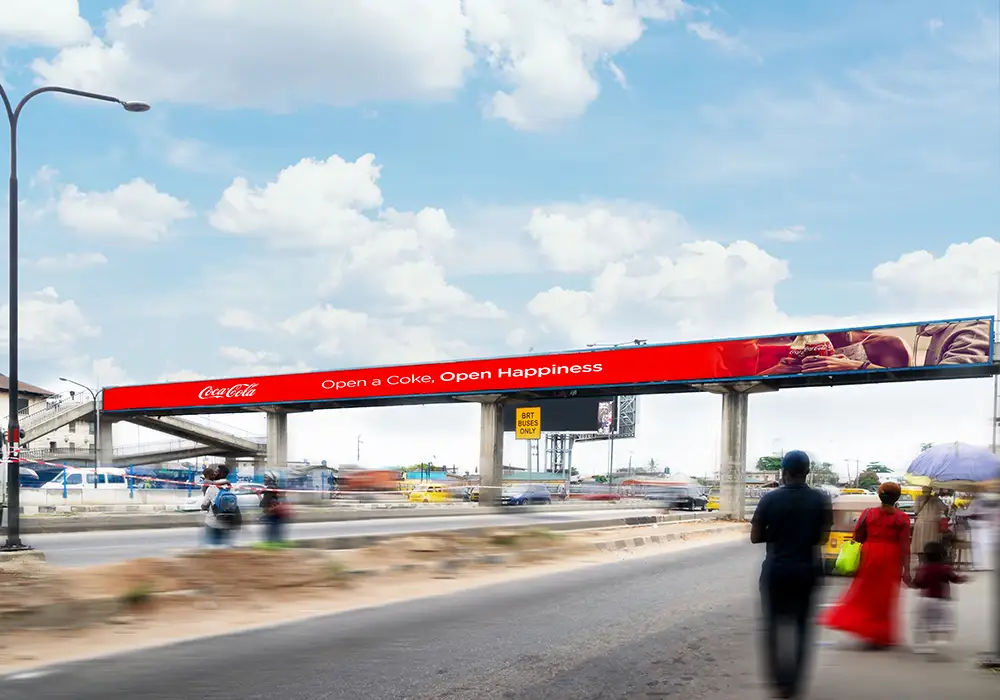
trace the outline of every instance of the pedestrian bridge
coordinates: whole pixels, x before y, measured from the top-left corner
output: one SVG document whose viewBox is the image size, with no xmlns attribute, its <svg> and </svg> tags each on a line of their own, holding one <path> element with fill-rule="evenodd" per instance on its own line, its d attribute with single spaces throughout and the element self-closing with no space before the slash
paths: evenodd
<svg viewBox="0 0 1000 700">
<path fill-rule="evenodd" d="M 57 461 L 61 458 L 76 461 L 93 462 L 97 457 L 101 464 L 119 466 L 135 466 L 189 459 L 205 456 L 221 456 L 230 458 L 249 457 L 261 461 L 266 453 L 266 437 L 202 417 L 192 418 L 173 416 L 130 416 L 121 420 L 176 438 L 172 440 L 133 446 L 114 446 L 113 441 L 112 421 L 107 414 L 101 414 L 97 449 L 69 450 L 39 446 L 42 439 L 65 426 L 80 421 L 94 421 L 95 401 L 75 398 L 39 407 L 33 406 L 19 412 L 19 422 L 24 433 L 21 444 L 29 447 L 23 451 L 25 457 L 41 461 Z"/>
</svg>

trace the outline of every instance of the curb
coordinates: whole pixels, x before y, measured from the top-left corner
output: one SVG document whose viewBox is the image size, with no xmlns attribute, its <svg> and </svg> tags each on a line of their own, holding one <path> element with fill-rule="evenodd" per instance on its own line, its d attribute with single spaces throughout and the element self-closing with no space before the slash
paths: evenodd
<svg viewBox="0 0 1000 700">
<path fill-rule="evenodd" d="M 676 532 L 659 535 L 649 535 L 641 537 L 625 538 L 594 543 L 595 548 L 604 551 L 624 551 L 652 544 L 659 544 L 679 540 L 683 541 L 695 536 L 728 531 L 739 531 L 745 528 L 737 528 L 732 526 L 735 522 L 728 525 L 720 525 L 693 530 L 686 532 Z"/>
</svg>

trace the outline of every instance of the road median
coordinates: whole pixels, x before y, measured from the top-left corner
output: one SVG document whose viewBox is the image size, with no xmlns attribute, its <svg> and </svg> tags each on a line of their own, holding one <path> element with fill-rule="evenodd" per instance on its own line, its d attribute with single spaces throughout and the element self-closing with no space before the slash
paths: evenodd
<svg viewBox="0 0 1000 700">
<path fill-rule="evenodd" d="M 329 595 L 331 590 L 349 598 L 358 579 L 381 580 L 386 585 L 406 585 L 408 581 L 454 576 L 476 571 L 523 567 L 622 548 L 621 541 L 632 547 L 683 541 L 736 532 L 742 526 L 723 522 L 690 520 L 685 522 L 642 523 L 574 532 L 531 527 L 399 536 L 347 550 L 338 543 L 308 541 L 275 551 L 251 547 L 228 550 L 201 550 L 176 556 L 134 560 L 118 564 L 73 570 L 59 569 L 35 560 L 15 560 L 0 564 L 0 636 L 33 630 L 37 633 L 120 625 L 197 609 L 221 609 L 282 591 L 281 595 Z"/>
<path fill-rule="evenodd" d="M 362 520 L 387 520 L 403 518 L 453 517 L 520 512 L 559 512 L 570 510 L 602 512 L 608 510 L 649 509 L 648 503 L 593 504 L 575 503 L 550 507 L 515 507 L 495 508 L 461 505 L 427 506 L 374 505 L 367 507 L 299 507 L 296 511 L 295 520 L 302 523 L 343 522 Z M 173 512 L 167 510 L 139 513 L 86 510 L 61 512 L 34 516 L 22 516 L 20 523 L 22 534 L 62 533 L 198 527 L 203 524 L 205 514 L 198 512 Z M 6 526 L 0 528 L 0 533 L 6 533 Z M 94 508 L 88 506 L 78 508 Z"/>
</svg>

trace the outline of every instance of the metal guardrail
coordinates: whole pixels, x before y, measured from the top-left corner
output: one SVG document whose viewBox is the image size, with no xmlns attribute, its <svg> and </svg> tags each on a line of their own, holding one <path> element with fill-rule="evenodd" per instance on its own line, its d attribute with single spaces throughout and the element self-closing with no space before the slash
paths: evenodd
<svg viewBox="0 0 1000 700">
<path fill-rule="evenodd" d="M 43 408 L 34 410 L 30 407 L 18 411 L 18 420 L 20 425 L 23 429 L 27 430 L 61 414 L 77 408 L 82 405 L 94 403 L 91 399 L 75 399 L 73 400 L 65 400 L 58 403 L 50 404 Z M 7 414 L 4 418 L 6 421 Z"/>
<path fill-rule="evenodd" d="M 217 430 L 221 432 L 230 434 L 236 437 L 260 444 L 266 444 L 266 437 L 238 427 L 213 419 L 202 416 L 185 416 L 186 419 L 193 423 L 199 423 L 209 428 Z"/>
<path fill-rule="evenodd" d="M 113 448 L 113 454 L 117 456 L 132 455 L 145 455 L 166 452 L 172 452 L 199 449 L 212 449 L 211 447 L 199 442 L 188 440 L 179 439 L 175 440 L 125 446 L 117 446 Z"/>
</svg>

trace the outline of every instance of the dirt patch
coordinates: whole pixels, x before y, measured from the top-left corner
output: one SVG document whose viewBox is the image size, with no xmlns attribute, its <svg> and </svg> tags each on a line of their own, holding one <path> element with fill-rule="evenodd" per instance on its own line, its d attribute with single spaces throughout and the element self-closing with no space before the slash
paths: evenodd
<svg viewBox="0 0 1000 700">
<path fill-rule="evenodd" d="M 159 597 L 154 605 L 106 617 L 101 624 L 75 629 L 18 630 L 4 633 L 0 642 L 0 674 L 28 671 L 49 665 L 168 644 L 204 637 L 206 629 L 221 634 L 286 623 L 317 616 L 421 599 L 504 582 L 514 582 L 548 574 L 568 572 L 590 566 L 611 563 L 626 558 L 640 558 L 685 550 L 745 538 L 743 528 L 718 528 L 714 533 L 623 551 L 601 551 L 593 547 L 584 547 L 581 552 L 546 562 L 504 567 L 472 565 L 448 574 L 426 569 L 396 572 L 392 575 L 361 579 L 349 576 L 343 586 L 288 588 L 278 597 L 263 590 L 241 592 L 240 597 Z"/>
<path fill-rule="evenodd" d="M 688 522 L 657 526 L 642 526 L 609 530 L 554 533 L 541 528 L 499 529 L 478 533 L 445 533 L 397 538 L 361 549 L 335 551 L 303 548 L 203 550 L 175 556 L 140 559 L 81 569 L 60 569 L 35 560 L 17 560 L 0 565 L 0 631 L 6 635 L 14 630 L 76 628 L 102 624 L 108 619 L 153 610 L 226 606 L 229 599 L 268 599 L 277 590 L 282 600 L 301 592 L 344 587 L 360 576 L 398 579 L 416 571 L 441 577 L 453 577 L 457 571 L 487 567 L 534 566 L 550 560 L 567 558 L 594 550 L 597 543 L 670 533 L 683 538 L 689 534 L 735 527 L 702 522 L 693 528 Z"/>
</svg>

